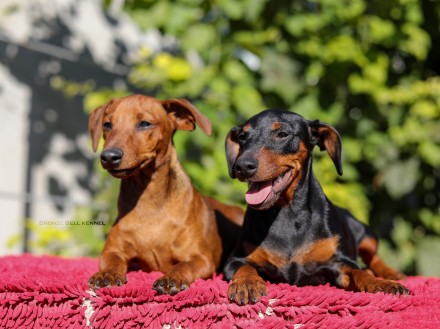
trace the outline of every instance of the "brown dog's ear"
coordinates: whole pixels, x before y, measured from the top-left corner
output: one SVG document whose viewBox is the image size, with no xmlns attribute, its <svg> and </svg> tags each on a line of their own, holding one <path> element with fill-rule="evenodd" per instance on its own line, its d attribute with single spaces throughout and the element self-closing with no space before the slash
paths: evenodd
<svg viewBox="0 0 440 329">
<path fill-rule="evenodd" d="M 195 129 L 196 122 L 202 130 L 206 135 L 210 136 L 212 132 L 211 121 L 204 115 L 194 106 L 190 102 L 185 99 L 169 99 L 161 102 L 163 107 L 166 109 L 175 124 L 175 128 L 181 130 L 187 130 L 191 131 Z"/>
<path fill-rule="evenodd" d="M 341 139 L 338 133 L 335 128 L 330 125 L 323 123 L 319 122 L 319 119 L 314 121 L 308 121 L 309 125 L 309 130 L 310 140 L 312 145 L 318 145 L 321 151 L 325 149 L 331 158 L 337 170 L 338 174 L 342 176 L 343 172 L 341 161 L 341 156 L 342 144 Z"/>
<path fill-rule="evenodd" d="M 228 171 L 231 178 L 236 178 L 236 176 L 233 171 L 233 166 L 238 156 L 239 152 L 238 133 L 240 129 L 240 127 L 235 127 L 231 129 L 226 138 L 225 146 L 226 152 L 226 156 L 228 167 Z"/>
<path fill-rule="evenodd" d="M 102 117 L 108 105 L 109 105 L 115 100 L 113 99 L 108 102 L 102 105 L 97 108 L 90 114 L 89 118 L 88 127 L 89 131 L 92 141 L 92 147 L 94 152 L 96 152 L 99 142 L 100 137 L 102 132 Z"/>
</svg>

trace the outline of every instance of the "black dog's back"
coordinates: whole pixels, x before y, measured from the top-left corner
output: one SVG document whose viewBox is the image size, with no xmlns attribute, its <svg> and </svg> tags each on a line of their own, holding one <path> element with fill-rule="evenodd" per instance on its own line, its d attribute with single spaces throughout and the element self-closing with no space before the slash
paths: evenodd
<svg viewBox="0 0 440 329">
<path fill-rule="evenodd" d="M 376 236 L 370 228 L 358 220 L 346 209 L 334 205 L 329 201 L 331 210 L 329 216 L 329 227 L 333 234 L 343 237 L 345 238 L 340 241 L 341 248 L 345 254 L 355 261 L 358 255 L 358 247 L 361 241 L 367 237 L 369 238 L 376 239 Z"/>
</svg>

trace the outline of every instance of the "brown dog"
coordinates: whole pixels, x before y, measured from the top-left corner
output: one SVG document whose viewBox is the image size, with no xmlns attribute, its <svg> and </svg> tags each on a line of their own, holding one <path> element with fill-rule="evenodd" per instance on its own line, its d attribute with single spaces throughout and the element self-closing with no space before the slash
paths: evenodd
<svg viewBox="0 0 440 329">
<path fill-rule="evenodd" d="M 107 238 L 100 260 L 100 271 L 93 275 L 88 284 L 93 289 L 115 285 L 119 286 L 126 282 L 126 274 L 129 262 L 135 259 L 145 271 L 160 271 L 166 274 L 154 283 L 153 288 L 161 294 L 168 293 L 172 295 L 186 289 L 197 278 L 209 278 L 219 266 L 222 252 L 222 246 L 215 218 L 215 214 L 228 219 L 233 226 L 241 225 L 243 212 L 240 208 L 225 205 L 213 199 L 201 196 L 192 185 L 190 180 L 178 161 L 172 138 L 176 130 L 194 130 L 196 122 L 205 134 L 211 135 L 211 122 L 191 104 L 183 99 L 160 100 L 142 95 L 133 95 L 122 98 L 114 99 L 94 110 L 89 119 L 89 127 L 95 152 L 102 132 L 105 142 L 101 156 L 101 164 L 112 176 L 122 179 L 118 203 L 118 216 Z M 230 240 L 235 242 L 236 236 L 232 235 Z"/>
</svg>

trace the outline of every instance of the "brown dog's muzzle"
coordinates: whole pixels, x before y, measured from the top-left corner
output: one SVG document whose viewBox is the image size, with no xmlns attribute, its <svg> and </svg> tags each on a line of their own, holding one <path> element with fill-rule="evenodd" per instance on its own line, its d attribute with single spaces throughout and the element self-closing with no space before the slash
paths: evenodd
<svg viewBox="0 0 440 329">
<path fill-rule="evenodd" d="M 116 148 L 112 148 L 105 150 L 102 152 L 100 157 L 102 166 L 106 169 L 109 170 L 115 169 L 119 167 L 122 161 L 123 153 L 124 152 L 120 149 Z"/>
</svg>

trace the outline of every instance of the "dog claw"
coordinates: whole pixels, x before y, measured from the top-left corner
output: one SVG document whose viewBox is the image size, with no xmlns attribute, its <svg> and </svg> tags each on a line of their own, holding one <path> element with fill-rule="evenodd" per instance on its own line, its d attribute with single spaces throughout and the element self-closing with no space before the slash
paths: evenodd
<svg viewBox="0 0 440 329">
<path fill-rule="evenodd" d="M 89 288 L 93 290 L 95 290 L 101 288 L 115 286 L 122 286 L 124 281 L 120 278 L 125 277 L 125 284 L 127 281 L 126 276 L 123 276 L 111 270 L 106 270 L 108 271 L 102 271 L 95 274 L 91 277 L 88 283 L 89 283 Z"/>
<path fill-rule="evenodd" d="M 393 294 L 405 295 L 409 295 L 410 291 L 404 286 L 402 285 L 397 288 L 395 293 Z"/>
<path fill-rule="evenodd" d="M 180 279 L 177 277 L 170 278 L 166 276 L 164 276 L 155 281 L 152 287 L 152 288 L 158 292 L 158 294 L 169 294 L 172 296 L 176 295 L 179 292 L 188 289 L 189 285 L 185 280 Z"/>
<path fill-rule="evenodd" d="M 265 282 L 259 277 L 255 279 L 251 278 L 238 279 L 230 285 L 228 289 L 228 293 L 229 299 L 239 305 L 254 304 L 258 302 L 262 296 L 266 296 L 266 287 Z"/>
<path fill-rule="evenodd" d="M 381 292 L 394 295 L 408 295 L 409 291 L 406 287 L 399 283 L 391 280 L 378 280 L 375 284 L 367 287 L 366 291 L 369 292 L 374 293 Z"/>
</svg>

